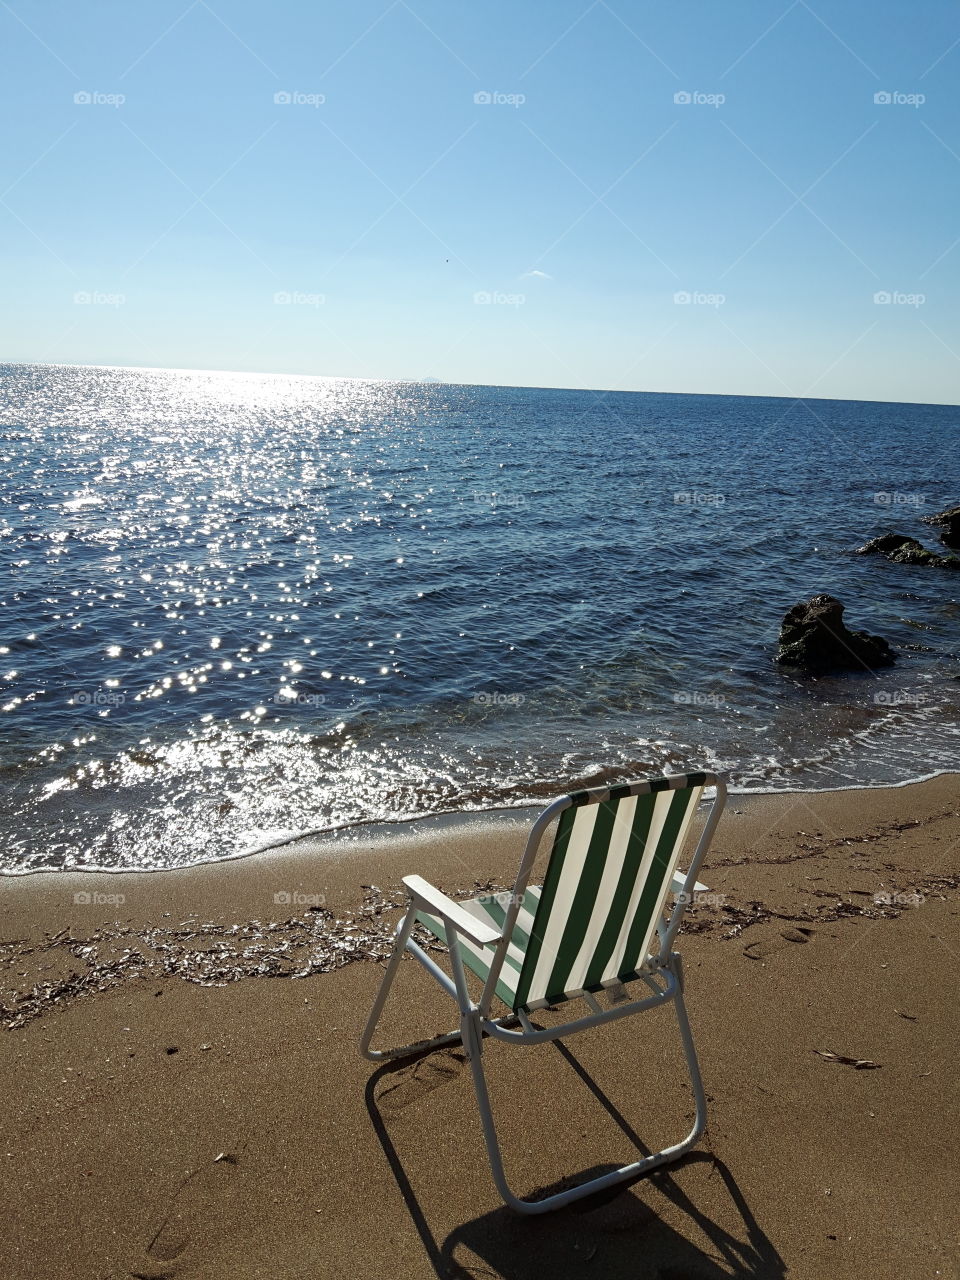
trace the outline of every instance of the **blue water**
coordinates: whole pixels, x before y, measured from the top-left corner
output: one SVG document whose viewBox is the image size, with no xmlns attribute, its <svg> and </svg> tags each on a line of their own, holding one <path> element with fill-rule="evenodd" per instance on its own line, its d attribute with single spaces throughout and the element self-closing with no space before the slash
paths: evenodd
<svg viewBox="0 0 960 1280">
<path fill-rule="evenodd" d="M 937 543 L 919 518 L 960 500 L 959 410 L 944 406 L 503 388 L 105 368 L 0 366 L 0 866 L 15 870 L 70 866 L 164 867 L 231 855 L 298 832 L 354 821 L 535 801 L 569 786 L 696 764 L 727 768 L 742 789 L 792 789 L 897 782 L 957 766 L 959 575 L 852 555 L 853 547 L 892 528 Z M 811 681 L 772 663 L 780 617 L 794 601 L 824 590 L 844 600 L 849 625 L 881 633 L 901 651 L 893 670 Z"/>
</svg>

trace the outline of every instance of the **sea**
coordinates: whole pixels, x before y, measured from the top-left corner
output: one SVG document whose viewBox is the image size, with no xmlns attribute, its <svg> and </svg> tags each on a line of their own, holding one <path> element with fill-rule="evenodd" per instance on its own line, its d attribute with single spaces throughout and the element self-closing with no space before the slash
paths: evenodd
<svg viewBox="0 0 960 1280">
<path fill-rule="evenodd" d="M 725 771 L 741 793 L 899 784 L 958 767 L 960 692 L 960 574 L 854 554 L 871 535 L 894 530 L 939 545 L 921 518 L 960 501 L 960 408 L 939 405 L 502 387 L 130 368 L 0 365 L 0 870 L 160 869 L 228 858 L 348 824 L 536 805 L 568 789 L 699 767 Z M 793 603 L 823 591 L 841 598 L 848 626 L 884 636 L 898 651 L 894 668 L 814 678 L 774 663 L 780 619 Z"/>
</svg>

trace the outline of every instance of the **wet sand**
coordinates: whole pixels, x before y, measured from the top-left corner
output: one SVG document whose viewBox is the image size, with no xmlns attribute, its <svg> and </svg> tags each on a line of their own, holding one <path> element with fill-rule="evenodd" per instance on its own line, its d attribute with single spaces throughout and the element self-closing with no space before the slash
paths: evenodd
<svg viewBox="0 0 960 1280">
<path fill-rule="evenodd" d="M 489 1175 L 472 1089 L 460 1051 L 444 1051 L 386 1071 L 360 1058 L 356 1042 L 379 979 L 403 874 L 416 870 L 453 894 L 512 880 L 526 828 L 518 813 L 351 831 L 225 864 L 161 873 L 5 877 L 0 888 L 4 1200 L 0 1276 L 184 1280 L 549 1275 L 701 1280 L 731 1276 L 960 1277 L 957 1046 L 960 1041 L 960 780 L 955 774 L 897 789 L 732 798 L 701 876 L 712 893 L 689 912 L 679 946 L 686 961 L 688 1003 L 709 1099 L 709 1131 L 694 1155 L 615 1194 L 536 1220 L 521 1220 L 501 1206 Z M 520 1194 L 633 1157 L 633 1140 L 657 1147 L 686 1133 L 692 1112 L 669 1009 L 538 1048 L 487 1047 L 488 1074 L 510 1178 Z M 387 1042 L 451 1028 L 457 1019 L 440 990 L 411 961 L 405 965 L 382 1029 Z M 879 1064 L 858 1068 L 823 1054 Z"/>
</svg>

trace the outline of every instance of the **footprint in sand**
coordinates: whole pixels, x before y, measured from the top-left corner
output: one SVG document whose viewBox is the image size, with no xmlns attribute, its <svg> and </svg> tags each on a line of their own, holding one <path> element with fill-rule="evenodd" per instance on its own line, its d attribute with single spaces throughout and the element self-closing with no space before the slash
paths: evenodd
<svg viewBox="0 0 960 1280">
<path fill-rule="evenodd" d="M 746 945 L 743 950 L 744 955 L 749 958 L 762 960 L 789 948 L 790 944 L 802 944 L 811 941 L 814 936 L 814 930 L 807 928 L 790 928 L 778 932 L 767 938 L 755 941 Z"/>
<path fill-rule="evenodd" d="M 209 1238 L 210 1226 L 216 1223 L 225 1199 L 231 1198 L 234 1191 L 239 1155 L 227 1152 L 187 1176 L 174 1194 L 161 1221 L 146 1246 L 141 1259 L 128 1266 L 127 1275 L 132 1280 L 172 1280 L 183 1265 L 190 1265 L 191 1245 L 195 1239 Z"/>
<path fill-rule="evenodd" d="M 385 1077 L 376 1095 L 377 1105 L 382 1115 L 387 1118 L 398 1114 L 433 1090 L 457 1078 L 465 1065 L 466 1059 L 462 1052 L 447 1050 L 435 1052 L 407 1066 L 396 1070 Z"/>
</svg>

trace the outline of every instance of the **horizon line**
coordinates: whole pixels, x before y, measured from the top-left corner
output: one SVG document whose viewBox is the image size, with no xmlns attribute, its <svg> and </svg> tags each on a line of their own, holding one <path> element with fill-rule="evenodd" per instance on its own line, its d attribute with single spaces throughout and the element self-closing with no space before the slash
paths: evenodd
<svg viewBox="0 0 960 1280">
<path fill-rule="evenodd" d="M 954 408 L 960 409 L 960 404 L 951 401 L 880 400 L 855 397 L 819 397 L 800 395 L 768 395 L 756 393 L 730 393 L 644 389 L 604 388 L 581 386 L 468 382 L 459 382 L 430 376 L 394 378 L 333 374 L 299 373 L 142 365 L 104 364 L 77 362 L 2 360 L 0 367 L 9 367 L 122 370 L 156 372 L 205 374 L 228 377 L 307 379 L 419 385 L 487 388 L 502 390 L 577 391 L 598 394 L 696 396 L 715 398 L 738 398 L 788 400 L 797 403 L 816 401 L 837 403 L 892 404 Z"/>
</svg>

